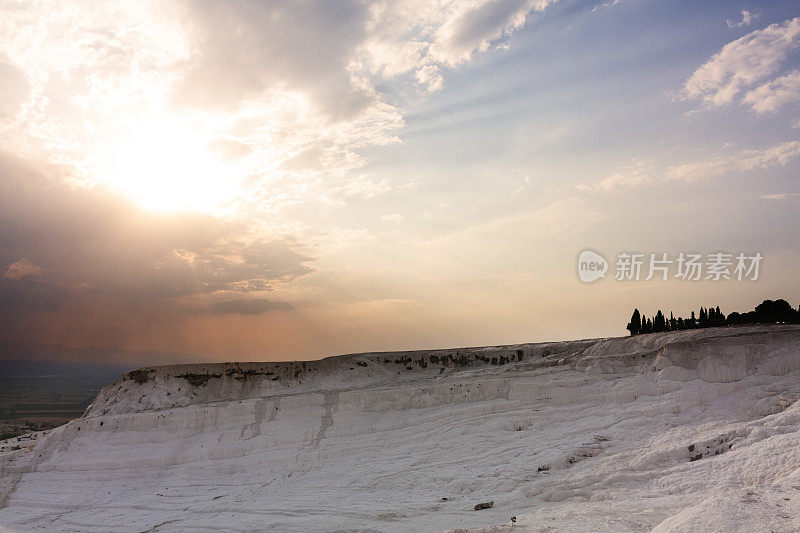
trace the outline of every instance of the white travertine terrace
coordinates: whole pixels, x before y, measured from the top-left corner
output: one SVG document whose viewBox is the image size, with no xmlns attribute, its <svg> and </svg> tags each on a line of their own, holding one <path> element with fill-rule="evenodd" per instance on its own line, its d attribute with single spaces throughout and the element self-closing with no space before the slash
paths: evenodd
<svg viewBox="0 0 800 533">
<path fill-rule="evenodd" d="M 694 330 L 619 338 L 465 349 L 350 355 L 309 362 L 178 365 L 140 369 L 105 387 L 82 417 L 36 438 L 0 442 L 0 530 L 115 531 L 252 530 L 308 531 L 312 530 L 431 531 L 467 528 L 502 530 L 516 517 L 515 531 L 640 530 L 800 531 L 800 327 L 752 326 Z M 494 501 L 492 508 L 474 511 L 476 503 Z"/>
</svg>

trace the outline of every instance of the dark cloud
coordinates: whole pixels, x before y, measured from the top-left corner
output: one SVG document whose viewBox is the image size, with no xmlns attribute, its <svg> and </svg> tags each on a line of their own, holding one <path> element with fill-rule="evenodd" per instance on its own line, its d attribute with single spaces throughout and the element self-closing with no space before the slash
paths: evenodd
<svg viewBox="0 0 800 533">
<path fill-rule="evenodd" d="M 289 310 L 293 309 L 291 305 L 285 302 L 275 302 L 265 299 L 239 299 L 216 302 L 211 305 L 209 309 L 211 313 L 220 314 L 231 314 L 254 315 L 276 310 Z"/>
<path fill-rule="evenodd" d="M 316 2 L 239 0 L 235 1 L 206 0 L 186 2 L 185 13 L 191 36 L 191 56 L 186 65 L 186 76 L 178 86 L 175 100 L 183 104 L 234 109 L 243 101 L 260 97 L 268 89 L 299 91 L 307 95 L 330 118 L 335 120 L 347 118 L 366 108 L 376 97 L 368 91 L 353 86 L 347 67 L 353 52 L 366 36 L 369 6 L 361 1 Z"/>
<path fill-rule="evenodd" d="M 300 246 L 293 239 L 261 240 L 250 237 L 246 226 L 205 215 L 172 215 L 147 213 L 101 189 L 70 188 L 44 175 L 55 169 L 42 171 L 6 155 L 0 154 L 0 274 L 14 272 L 0 279 L 0 309 L 24 308 L 34 310 L 58 308 L 66 298 L 104 297 L 139 303 L 218 291 L 265 291 L 310 272 L 309 258 L 294 250 Z M 21 275 L 29 270 L 36 275 Z"/>
<path fill-rule="evenodd" d="M 68 293 L 64 289 L 53 284 L 26 278 L 17 280 L 9 279 L 0 279 L 0 316 L 9 313 L 18 313 L 22 311 L 51 311 L 61 308 L 68 298 Z"/>
</svg>

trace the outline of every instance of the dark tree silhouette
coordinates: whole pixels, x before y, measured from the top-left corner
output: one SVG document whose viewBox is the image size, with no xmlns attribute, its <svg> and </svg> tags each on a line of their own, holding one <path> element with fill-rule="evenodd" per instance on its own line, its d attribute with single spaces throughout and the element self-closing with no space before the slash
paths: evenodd
<svg viewBox="0 0 800 533">
<path fill-rule="evenodd" d="M 639 310 L 635 309 L 633 313 L 630 321 L 627 327 L 628 330 L 632 336 L 641 333 L 641 319 Z"/>
<path fill-rule="evenodd" d="M 771 300 L 766 300 L 760 304 L 755 308 L 756 320 L 757 323 L 787 322 L 794 322 L 797 318 L 797 313 L 786 300 L 781 299 L 773 301 Z"/>
<path fill-rule="evenodd" d="M 726 316 L 717 305 L 707 308 L 700 306 L 698 318 L 693 310 L 688 320 L 678 316 L 677 319 L 671 311 L 669 319 L 662 313 L 659 309 L 651 321 L 636 308 L 626 329 L 633 335 L 655 332 L 672 331 L 699 328 L 734 326 L 745 324 L 774 323 L 800 324 L 800 306 L 796 310 L 785 300 L 779 299 L 777 300 L 765 300 L 751 311 L 745 313 L 733 312 Z"/>
<path fill-rule="evenodd" d="M 661 310 L 658 310 L 656 315 L 653 321 L 653 332 L 662 332 L 666 330 L 665 323 L 665 318 Z"/>
</svg>

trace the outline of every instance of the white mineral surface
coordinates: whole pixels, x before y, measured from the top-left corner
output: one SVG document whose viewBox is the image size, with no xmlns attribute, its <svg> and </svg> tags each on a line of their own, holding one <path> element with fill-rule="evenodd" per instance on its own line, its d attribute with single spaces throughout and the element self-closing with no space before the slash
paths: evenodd
<svg viewBox="0 0 800 533">
<path fill-rule="evenodd" d="M 705 329 L 617 338 L 480 348 L 350 355 L 309 362 L 205 364 L 153 367 L 131 372 L 103 389 L 83 417 L 48 432 L 0 442 L 0 531 L 53 530 L 91 532 L 128 531 L 442 531 L 465 528 L 501 531 L 800 531 L 800 328 L 791 325 Z M 475 504 L 491 501 L 493 507 L 475 512 Z"/>
</svg>

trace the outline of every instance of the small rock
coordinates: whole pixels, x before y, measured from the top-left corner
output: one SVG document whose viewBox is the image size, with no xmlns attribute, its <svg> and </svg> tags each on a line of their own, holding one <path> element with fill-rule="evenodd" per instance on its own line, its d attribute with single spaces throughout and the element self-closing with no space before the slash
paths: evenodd
<svg viewBox="0 0 800 533">
<path fill-rule="evenodd" d="M 489 501 L 491 502 L 485 502 L 475 505 L 474 510 L 479 511 L 479 510 L 488 509 L 493 507 L 494 501 Z"/>
</svg>

